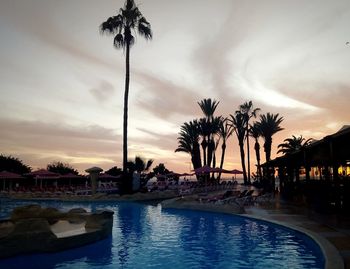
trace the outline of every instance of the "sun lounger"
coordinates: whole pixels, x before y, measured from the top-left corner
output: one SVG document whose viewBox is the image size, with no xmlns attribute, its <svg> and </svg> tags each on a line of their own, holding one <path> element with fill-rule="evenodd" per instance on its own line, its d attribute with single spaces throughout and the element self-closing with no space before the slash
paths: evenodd
<svg viewBox="0 0 350 269">
<path fill-rule="evenodd" d="M 181 186 L 181 188 L 179 190 L 179 195 L 187 195 L 192 194 L 194 189 L 192 188 L 189 187 L 191 186 Z"/>
</svg>

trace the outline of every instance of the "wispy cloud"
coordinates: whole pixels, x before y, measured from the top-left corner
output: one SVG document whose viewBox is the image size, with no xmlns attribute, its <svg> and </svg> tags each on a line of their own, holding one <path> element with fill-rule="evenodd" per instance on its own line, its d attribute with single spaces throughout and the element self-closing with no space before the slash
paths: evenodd
<svg viewBox="0 0 350 269">
<path fill-rule="evenodd" d="M 200 100 L 199 94 L 195 92 L 195 89 L 190 88 L 185 85 L 177 84 L 168 80 L 158 77 L 154 74 L 137 71 L 136 76 L 136 80 L 140 83 L 142 95 L 138 98 L 136 102 L 141 108 L 150 112 L 157 117 L 164 119 L 170 119 L 171 117 L 175 117 L 179 115 L 191 116 L 195 115 L 198 110 L 195 104 Z"/>
<path fill-rule="evenodd" d="M 110 83 L 107 81 L 101 80 L 97 86 L 93 88 L 92 88 L 88 91 L 100 102 L 104 102 L 110 98 L 111 96 L 115 91 L 114 86 Z"/>
</svg>

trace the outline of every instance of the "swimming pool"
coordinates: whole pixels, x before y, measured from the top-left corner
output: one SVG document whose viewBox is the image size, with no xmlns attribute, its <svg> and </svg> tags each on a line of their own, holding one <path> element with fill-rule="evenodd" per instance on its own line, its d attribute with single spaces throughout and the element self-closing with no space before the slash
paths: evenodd
<svg viewBox="0 0 350 269">
<path fill-rule="evenodd" d="M 109 202 L 81 203 L 57 202 L 39 202 L 43 206 L 54 206 L 65 211 L 74 207 L 81 207 L 91 211 L 102 208 L 110 209 L 115 212 L 112 238 L 79 248 L 52 254 L 35 254 L 0 260 L 0 268 L 24 268 L 28 269 L 55 268 L 78 268 L 93 269 L 102 268 L 106 269 L 113 268 L 133 269 L 144 268 L 218 268 L 222 269 L 231 268 L 324 268 L 325 261 L 319 246 L 312 240 L 303 234 L 278 225 L 237 216 L 231 215 L 192 211 L 188 210 L 162 209 L 160 205 L 155 206 L 132 203 L 113 203 Z M 14 206 L 33 203 L 20 201 L 3 201 L 1 205 L 0 217 L 6 217 Z"/>
</svg>

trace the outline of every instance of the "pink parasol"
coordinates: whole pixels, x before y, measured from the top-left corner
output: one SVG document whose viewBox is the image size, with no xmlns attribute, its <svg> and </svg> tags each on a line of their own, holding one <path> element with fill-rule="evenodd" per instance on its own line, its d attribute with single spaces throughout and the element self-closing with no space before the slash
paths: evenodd
<svg viewBox="0 0 350 269">
<path fill-rule="evenodd" d="M 59 177 L 62 179 L 73 179 L 82 178 L 82 177 L 81 175 L 77 175 L 72 173 L 67 173 L 69 174 L 60 175 Z"/>
<path fill-rule="evenodd" d="M 9 182 L 10 187 L 9 185 L 10 190 L 12 187 L 12 181 L 16 179 L 23 179 L 23 177 L 21 175 L 14 173 L 6 171 L 2 171 L 1 173 L 0 171 L 0 179 L 4 180 L 3 181 L 3 190 L 5 190 L 6 182 L 7 179 L 11 180 Z"/>
<path fill-rule="evenodd" d="M 0 179 L 22 179 L 24 178 L 20 175 L 15 173 L 10 172 L 3 170 L 5 171 L 0 172 Z"/>
<path fill-rule="evenodd" d="M 40 169 L 33 172 L 25 174 L 26 175 L 30 176 L 34 176 L 35 180 L 35 185 L 37 185 L 37 180 L 40 180 L 40 187 L 42 187 L 43 180 L 47 180 L 45 179 L 52 180 L 56 180 L 60 178 L 60 174 L 49 171 L 45 169 Z"/>
<path fill-rule="evenodd" d="M 195 174 L 193 173 L 181 173 L 183 174 L 178 174 L 179 177 L 186 176 L 192 176 Z"/>
<path fill-rule="evenodd" d="M 113 176 L 105 173 L 101 173 L 98 178 L 102 180 L 116 180 L 121 178 L 121 175 L 117 176 Z"/>
<path fill-rule="evenodd" d="M 198 168 L 197 168 L 191 171 L 195 172 L 195 174 L 204 174 L 213 172 L 217 172 L 217 168 L 212 168 L 206 165 L 207 166 L 205 166 Z"/>
<path fill-rule="evenodd" d="M 59 178 L 60 174 L 49 171 L 45 169 L 40 169 L 26 174 L 24 175 L 33 176 L 39 178 L 48 178 L 52 179 L 55 178 L 55 179 Z"/>
<path fill-rule="evenodd" d="M 216 167 L 217 168 L 212 168 L 208 166 L 205 166 L 192 170 L 193 171 L 197 174 L 212 173 L 230 173 L 233 171 L 230 171 Z"/>
<path fill-rule="evenodd" d="M 222 173 L 234 174 L 236 175 L 239 174 L 243 174 L 243 171 L 237 170 L 238 169 L 235 169 L 231 170 L 224 170 L 226 171 Z"/>
</svg>

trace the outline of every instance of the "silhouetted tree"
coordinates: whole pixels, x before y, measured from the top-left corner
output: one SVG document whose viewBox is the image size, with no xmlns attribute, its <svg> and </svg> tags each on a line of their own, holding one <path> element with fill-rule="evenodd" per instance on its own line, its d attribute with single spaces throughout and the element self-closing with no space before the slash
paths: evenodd
<svg viewBox="0 0 350 269">
<path fill-rule="evenodd" d="M 194 169 L 198 168 L 202 166 L 200 151 L 199 138 L 200 140 L 200 128 L 199 124 L 197 120 L 194 120 L 187 123 L 186 122 L 180 127 L 180 131 L 178 139 L 177 137 L 178 143 L 178 148 L 174 151 L 177 152 L 184 152 L 190 154 L 191 158 L 192 165 Z"/>
<path fill-rule="evenodd" d="M 1 154 L 0 157 L 0 171 L 6 171 L 14 173 L 21 174 L 29 173 L 31 170 L 31 168 L 27 165 L 23 163 L 23 161 L 11 156 L 6 156 Z"/>
<path fill-rule="evenodd" d="M 257 174 L 259 179 L 263 178 L 262 177 L 262 174 L 260 162 L 260 147 L 259 140 L 258 140 L 261 135 L 257 123 L 252 124 L 254 125 L 250 125 L 249 133 L 255 140 L 254 149 L 256 154 L 257 168 Z"/>
<path fill-rule="evenodd" d="M 202 135 L 203 136 L 202 140 L 202 144 L 204 159 L 204 165 L 211 166 L 215 149 L 215 144 L 214 135 L 218 134 L 219 128 L 219 124 L 221 120 L 221 117 L 214 117 L 214 114 L 219 102 L 210 98 L 204 99 L 199 102 L 198 103 L 202 111 L 205 116 L 206 117 L 200 120 Z"/>
<path fill-rule="evenodd" d="M 117 49 L 121 48 L 125 49 L 126 55 L 126 69 L 125 82 L 124 105 L 124 113 L 123 136 L 123 170 L 125 174 L 127 167 L 128 158 L 127 149 L 127 137 L 128 115 L 128 98 L 129 92 L 130 70 L 130 48 L 135 43 L 135 39 L 132 33 L 133 30 L 137 29 L 138 33 L 146 39 L 151 39 L 152 37 L 151 25 L 150 24 L 138 9 L 133 0 L 126 0 L 124 7 L 125 8 L 121 8 L 119 14 L 115 16 L 109 17 L 106 21 L 101 24 L 100 29 L 102 33 L 104 32 L 115 35 L 114 40 L 114 45 Z"/>
<path fill-rule="evenodd" d="M 244 141 L 246 137 L 246 118 L 240 111 L 236 111 L 235 115 L 230 115 L 231 117 L 230 121 L 238 140 L 239 147 L 240 151 L 241 162 L 243 173 L 244 184 L 248 184 L 245 162 Z"/>
<path fill-rule="evenodd" d="M 207 150 L 209 143 L 209 138 L 208 140 L 210 133 L 210 123 L 208 119 L 206 118 L 201 118 L 199 121 L 199 133 L 198 133 L 202 139 L 201 140 L 201 145 L 203 157 L 203 166 L 206 166 L 208 161 L 207 160 Z"/>
<path fill-rule="evenodd" d="M 220 164 L 220 169 L 224 168 L 223 167 L 226 149 L 226 144 L 227 140 L 232 134 L 234 130 L 233 130 L 231 125 L 229 123 L 227 117 L 220 122 L 219 131 L 220 138 L 222 139 L 222 145 L 221 143 L 222 152 Z M 221 172 L 219 172 L 217 180 L 219 181 L 221 177 Z"/>
<path fill-rule="evenodd" d="M 58 173 L 62 175 L 68 174 L 71 173 L 77 175 L 79 174 L 79 172 L 67 163 L 62 163 L 64 162 L 55 161 L 57 162 L 53 162 L 47 165 L 47 170 L 51 172 Z"/>
<path fill-rule="evenodd" d="M 131 174 L 135 172 L 135 171 L 139 173 L 143 173 L 148 171 L 152 165 L 154 160 L 152 159 L 146 160 L 139 156 L 136 156 L 134 160 L 135 161 L 129 161 L 127 165 L 128 169 L 128 172 Z"/>
<path fill-rule="evenodd" d="M 283 121 L 283 117 L 280 117 L 278 113 L 276 114 L 267 113 L 267 114 L 260 115 L 260 119 L 257 123 L 257 127 L 259 128 L 261 136 L 264 138 L 264 148 L 266 160 L 266 162 L 271 160 L 271 156 L 272 136 L 276 133 L 284 129 L 284 128 L 280 127 L 281 122 Z"/>
<path fill-rule="evenodd" d="M 250 182 L 250 156 L 249 137 L 249 122 L 251 119 L 252 118 L 256 118 L 258 111 L 260 111 L 260 108 L 254 108 L 253 105 L 252 101 L 248 101 L 250 102 L 245 102 L 244 104 L 240 105 L 239 110 L 243 115 L 246 119 L 245 118 L 246 126 L 246 131 L 247 151 L 247 170 L 248 168 L 247 174 L 248 182 Z"/>
<path fill-rule="evenodd" d="M 301 135 L 298 137 L 297 137 L 293 135 L 291 138 L 288 138 L 283 141 L 285 142 L 278 145 L 279 151 L 278 149 L 277 153 L 281 153 L 285 154 L 292 153 L 298 151 L 302 149 L 311 143 L 312 139 L 311 138 L 306 140 Z"/>
<path fill-rule="evenodd" d="M 170 173 L 170 171 L 165 167 L 164 163 L 160 163 L 160 164 L 153 168 L 153 171 L 154 175 L 160 174 L 161 175 L 165 175 Z"/>
<path fill-rule="evenodd" d="M 117 167 L 118 166 L 115 166 L 109 169 L 110 170 L 105 171 L 105 173 L 113 176 L 118 176 L 122 174 L 122 169 Z"/>
</svg>

